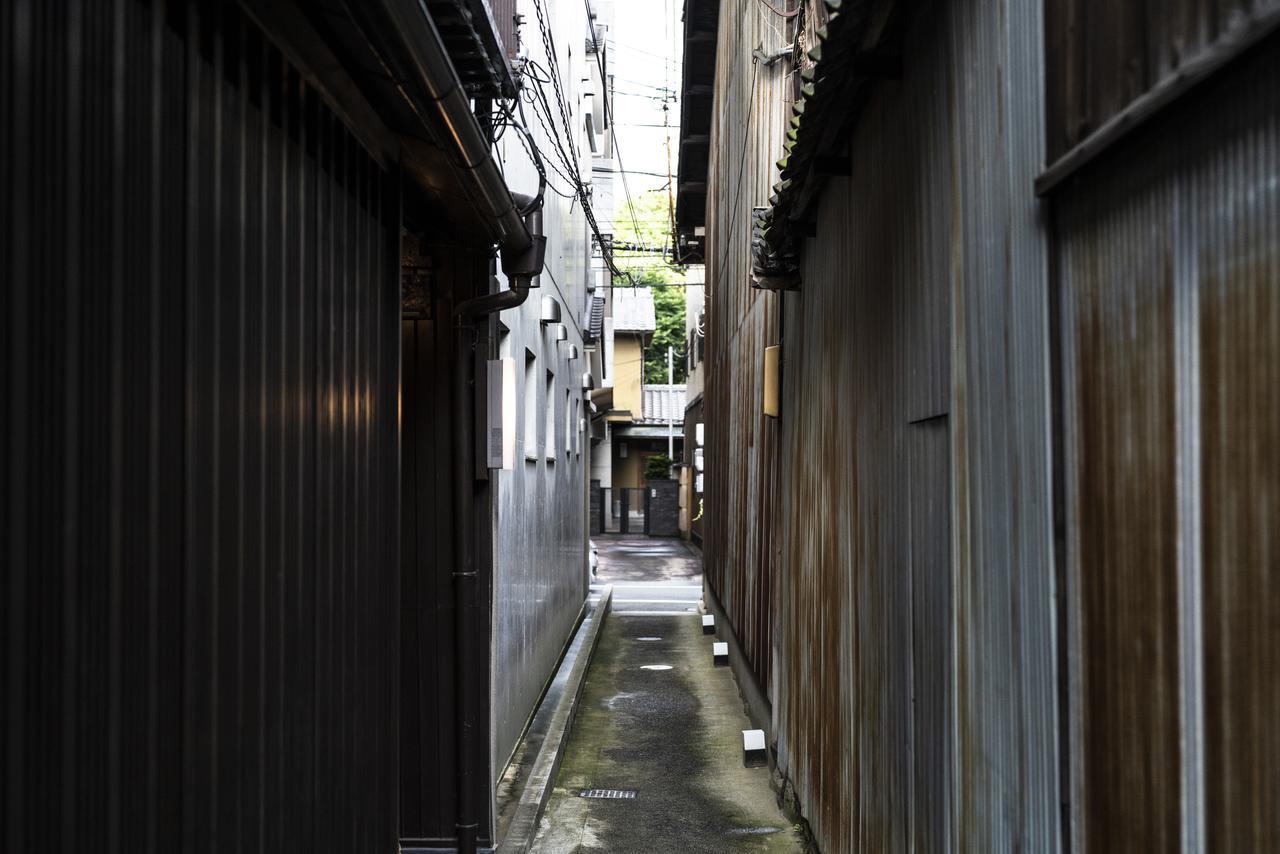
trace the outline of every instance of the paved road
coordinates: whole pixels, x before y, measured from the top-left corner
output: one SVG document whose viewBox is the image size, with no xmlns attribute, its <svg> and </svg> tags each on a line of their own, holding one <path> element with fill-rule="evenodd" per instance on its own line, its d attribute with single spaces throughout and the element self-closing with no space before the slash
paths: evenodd
<svg viewBox="0 0 1280 854">
<path fill-rule="evenodd" d="M 613 584 L 613 611 L 620 613 L 697 613 L 701 597 L 701 566 L 699 558 L 682 540 L 661 538 L 607 536 L 594 539 L 600 561 L 593 589 L 597 590 L 605 584 Z"/>
<path fill-rule="evenodd" d="M 533 851 L 543 854 L 701 852 L 800 852 L 802 847 L 776 803 L 766 767 L 744 767 L 740 732 L 749 726 L 730 668 L 713 666 L 709 637 L 703 635 L 697 609 L 701 578 L 696 556 L 677 541 L 627 541 L 598 540 L 601 551 L 600 581 L 614 580 L 614 612 L 606 619 L 563 760 Z M 625 797 L 583 797 L 583 793 L 624 793 Z"/>
</svg>

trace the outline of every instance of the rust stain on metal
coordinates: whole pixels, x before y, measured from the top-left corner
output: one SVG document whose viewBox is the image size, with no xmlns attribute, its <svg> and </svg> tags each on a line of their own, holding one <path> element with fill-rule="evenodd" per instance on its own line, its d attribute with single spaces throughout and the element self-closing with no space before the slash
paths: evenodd
<svg viewBox="0 0 1280 854">
<path fill-rule="evenodd" d="M 1223 850 L 1271 850 L 1280 845 L 1280 828 L 1273 811 L 1280 743 L 1270 712 L 1280 704 L 1276 585 L 1280 535 L 1273 519 L 1280 485 L 1280 420 L 1274 400 L 1280 354 L 1280 308 L 1273 292 L 1280 277 L 1280 194 L 1274 190 L 1280 137 L 1280 59 L 1274 50 L 1246 56 L 1234 69 L 1115 151 L 1059 199 L 1060 271 L 1064 289 L 1066 475 L 1070 577 L 1077 586 L 1076 743 L 1080 765 L 1072 785 L 1085 847 L 1199 848 L 1207 843 Z"/>
<path fill-rule="evenodd" d="M 1139 32 L 1182 33 L 1187 21 L 1122 20 L 1093 92 L 1071 89 L 1080 58 L 1053 42 L 1047 93 L 1040 4 L 949 5 L 912 20 L 903 43 L 903 80 L 872 85 L 846 142 L 850 177 L 827 180 L 814 208 L 816 234 L 803 242 L 800 292 L 761 296 L 746 285 L 746 214 L 768 192 L 769 132 L 743 119 L 763 106 L 741 59 L 759 33 L 750 4 L 739 3 L 722 17 L 708 233 L 710 300 L 708 579 L 753 647 L 752 662 L 773 700 L 780 765 L 823 850 L 1013 850 L 1199 848 L 1207 841 L 1233 851 L 1280 848 L 1273 812 L 1280 741 L 1267 713 L 1280 706 L 1277 584 L 1280 416 L 1272 389 L 1280 385 L 1279 275 L 1280 52 L 1257 51 L 1238 68 L 1099 160 L 1056 194 L 1051 218 L 1033 187 L 1048 150 L 1187 61 L 1149 40 L 1138 67 L 1125 59 Z M 784 359 L 780 420 L 759 415 L 761 350 L 780 340 Z M 749 171 L 739 198 L 735 176 L 744 143 Z M 1060 94 L 1075 126 L 1044 107 Z M 763 104 L 786 100 L 786 90 L 771 83 Z"/>
</svg>

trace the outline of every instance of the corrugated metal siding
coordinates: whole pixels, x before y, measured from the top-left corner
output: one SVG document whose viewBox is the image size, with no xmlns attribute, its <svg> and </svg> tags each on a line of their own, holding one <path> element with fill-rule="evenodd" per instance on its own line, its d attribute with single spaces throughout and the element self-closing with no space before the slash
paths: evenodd
<svg viewBox="0 0 1280 854">
<path fill-rule="evenodd" d="M 871 98 L 849 145 L 853 175 L 829 182 L 818 213 L 818 234 L 805 245 L 802 291 L 785 301 L 783 446 L 786 529 L 783 538 L 778 726 L 781 758 L 823 850 L 948 850 L 952 726 L 950 478 L 950 360 L 952 227 L 955 222 L 950 129 L 953 120 L 947 90 L 940 85 L 950 57 L 944 20 L 930 20 L 909 38 L 907 75 L 900 85 L 886 85 Z"/>
<path fill-rule="evenodd" d="M 519 39 L 516 21 L 517 9 L 517 0 L 486 0 L 486 4 L 489 8 L 496 30 L 498 37 L 502 44 L 508 63 L 512 63 L 518 57 Z"/>
<path fill-rule="evenodd" d="M 706 287 L 707 342 L 705 520 L 705 577 L 733 623 L 737 637 L 767 697 L 772 695 L 771 676 L 780 501 L 776 421 L 763 415 L 761 382 L 765 346 L 778 343 L 778 296 L 750 289 L 749 248 L 750 208 L 766 202 L 783 137 L 791 86 L 783 65 L 753 66 L 752 49 L 761 44 L 768 52 L 789 42 L 785 23 L 754 0 L 726 1 L 720 15 L 707 211 Z"/>
<path fill-rule="evenodd" d="M 784 300 L 780 487 L 783 495 L 774 704 L 780 761 L 823 850 L 1054 850 L 1058 845 L 1058 769 L 1050 469 L 1047 245 L 1032 184 L 1043 163 L 1038 3 L 936 5 L 916 19 L 905 40 L 903 81 L 878 83 L 850 140 L 851 178 L 830 180 L 818 210 L 816 237 L 804 242 L 802 290 Z M 731 293 L 713 292 L 708 400 L 736 414 L 720 399 L 727 387 L 747 399 L 759 393 L 758 361 L 715 338 L 729 322 L 715 314 L 757 300 L 743 277 L 708 275 Z M 741 427 L 713 413 L 709 473 L 714 495 L 726 479 L 752 500 L 766 501 L 759 462 Z M 747 500 L 708 503 L 709 529 L 723 528 L 727 551 L 766 535 L 747 514 L 733 515 Z M 749 73 L 723 71 L 721 117 L 744 104 Z M 721 164 L 711 190 L 717 199 L 731 198 L 733 172 Z M 720 211 L 708 241 L 723 244 L 728 216 Z M 733 163 L 737 151 L 721 143 L 714 157 Z"/>
<path fill-rule="evenodd" d="M 1054 564 L 1052 513 L 1047 253 L 1044 210 L 1035 200 L 1033 180 L 1044 158 L 1044 108 L 1041 3 L 1015 0 L 950 9 L 953 101 L 955 111 L 954 188 L 959 193 L 953 261 L 953 445 L 957 751 L 954 783 L 957 844 L 970 850 L 1054 850 L 1060 845 L 1059 763 Z"/>
<path fill-rule="evenodd" d="M 1280 846 L 1280 824 L 1273 808 L 1280 747 L 1271 712 L 1280 706 L 1274 574 L 1280 549 L 1274 510 L 1280 485 L 1280 416 L 1274 403 L 1280 360 L 1279 233 L 1280 57 L 1275 38 L 1063 191 L 1057 210 L 1063 330 L 1067 513 L 1075 641 L 1076 819 L 1084 846 L 1270 850 Z"/>
<path fill-rule="evenodd" d="M 385 177 L 322 103 L 237 9 L 134 2 L 48 4 L 19 1 L 0 10 L 5 155 L 3 163 L 5 297 L 3 546 L 5 558 L 4 848 L 13 851 L 395 850 L 397 781 L 398 279 L 394 256 L 398 225 Z"/>
</svg>

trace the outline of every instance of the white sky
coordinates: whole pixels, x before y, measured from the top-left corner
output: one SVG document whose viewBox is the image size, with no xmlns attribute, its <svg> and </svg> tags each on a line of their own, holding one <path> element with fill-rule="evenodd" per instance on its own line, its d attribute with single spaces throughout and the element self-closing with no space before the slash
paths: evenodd
<svg viewBox="0 0 1280 854">
<path fill-rule="evenodd" d="M 613 104 L 615 143 L 628 173 L 627 179 L 633 196 L 667 186 L 667 137 L 671 139 L 671 173 L 676 173 L 678 157 L 679 101 L 667 101 L 670 131 L 663 130 L 663 88 L 672 99 L 679 96 L 681 60 L 683 0 L 614 0 L 612 4 L 613 22 L 608 36 L 615 95 Z M 614 186 L 615 210 L 621 211 L 626 199 L 619 179 Z"/>
</svg>

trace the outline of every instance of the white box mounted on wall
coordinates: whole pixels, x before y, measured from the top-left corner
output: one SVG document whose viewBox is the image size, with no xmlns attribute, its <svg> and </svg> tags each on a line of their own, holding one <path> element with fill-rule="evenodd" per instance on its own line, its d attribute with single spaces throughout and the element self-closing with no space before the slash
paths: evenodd
<svg viewBox="0 0 1280 854">
<path fill-rule="evenodd" d="M 488 459 L 487 465 L 489 469 L 511 470 L 514 466 L 516 447 L 516 382 L 515 361 L 512 357 L 487 361 L 488 373 L 487 439 Z"/>
</svg>

